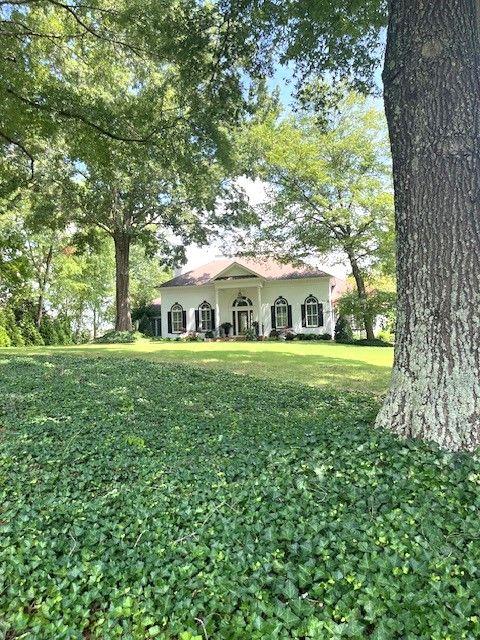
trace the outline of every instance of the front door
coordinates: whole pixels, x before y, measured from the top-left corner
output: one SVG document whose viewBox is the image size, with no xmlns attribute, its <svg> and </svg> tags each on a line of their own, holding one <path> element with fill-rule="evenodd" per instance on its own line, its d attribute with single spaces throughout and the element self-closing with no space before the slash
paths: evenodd
<svg viewBox="0 0 480 640">
<path fill-rule="evenodd" d="M 238 335 L 244 335 L 246 331 L 250 326 L 250 312 L 246 310 L 238 311 Z"/>
</svg>

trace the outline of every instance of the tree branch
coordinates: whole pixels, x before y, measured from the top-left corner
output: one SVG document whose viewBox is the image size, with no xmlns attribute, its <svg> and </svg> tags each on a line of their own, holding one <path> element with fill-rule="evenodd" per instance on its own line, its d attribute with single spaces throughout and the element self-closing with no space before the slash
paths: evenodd
<svg viewBox="0 0 480 640">
<path fill-rule="evenodd" d="M 0 136 L 9 143 L 19 148 L 24 155 L 29 159 L 30 173 L 30 181 L 33 177 L 34 173 L 34 158 L 33 156 L 22 143 L 14 139 L 3 131 L 0 129 Z"/>
</svg>

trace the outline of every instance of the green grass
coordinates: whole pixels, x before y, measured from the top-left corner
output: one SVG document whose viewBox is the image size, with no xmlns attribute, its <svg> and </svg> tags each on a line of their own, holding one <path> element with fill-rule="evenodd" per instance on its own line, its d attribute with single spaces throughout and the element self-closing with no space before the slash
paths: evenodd
<svg viewBox="0 0 480 640">
<path fill-rule="evenodd" d="M 271 379 L 278 383 L 285 381 L 318 386 L 383 394 L 388 388 L 393 357 L 393 348 L 362 347 L 324 342 L 313 343 L 289 342 L 195 342 L 191 343 L 142 341 L 133 344 L 87 345 L 72 347 L 56 347 L 22 350 L 23 353 L 65 352 L 86 355 L 132 356 L 160 362 L 179 362 Z"/>
<path fill-rule="evenodd" d="M 404 442 L 371 428 L 377 406 L 370 397 L 299 385 L 274 384 L 270 381 L 178 364 L 160 364 L 137 359 L 81 358 L 62 356 L 16 357 L 11 353 L 0 358 L 0 638 L 32 640 L 147 640 L 244 640 L 283 639 L 324 640 L 344 638 L 451 640 L 479 638 L 480 546 L 478 542 L 480 463 L 472 456 L 446 455 L 422 443 Z M 274 345 L 288 362 L 288 347 Z M 254 353 L 241 344 L 238 351 Z"/>
</svg>

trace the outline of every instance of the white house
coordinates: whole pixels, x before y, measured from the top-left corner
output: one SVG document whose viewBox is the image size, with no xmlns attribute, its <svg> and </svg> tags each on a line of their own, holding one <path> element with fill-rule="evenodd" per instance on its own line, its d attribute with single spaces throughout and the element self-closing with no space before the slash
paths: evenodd
<svg viewBox="0 0 480 640">
<path fill-rule="evenodd" d="M 296 333 L 334 333 L 334 317 L 333 302 L 343 288 L 345 282 L 322 270 L 308 266 L 297 267 L 267 259 L 257 259 L 234 258 L 216 260 L 172 279 L 160 285 L 160 297 L 152 302 L 160 312 L 154 322 L 155 334 L 165 337 L 175 337 L 187 331 L 224 333 L 225 323 L 229 323 L 228 332 L 230 336 L 241 336 L 252 327 L 259 336 L 268 336 L 273 328 L 281 332 L 290 330 Z"/>
</svg>

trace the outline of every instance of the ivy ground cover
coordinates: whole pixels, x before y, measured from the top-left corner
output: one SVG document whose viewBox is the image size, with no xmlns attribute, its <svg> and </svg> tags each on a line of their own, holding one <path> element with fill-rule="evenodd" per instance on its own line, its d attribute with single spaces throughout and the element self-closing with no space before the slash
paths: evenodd
<svg viewBox="0 0 480 640">
<path fill-rule="evenodd" d="M 162 640 L 249 639 L 416 638 L 442 640 L 480 637 L 478 606 L 480 590 L 479 497 L 480 463 L 473 457 L 444 454 L 423 444 L 399 441 L 370 427 L 377 407 L 369 397 L 290 385 L 176 364 L 160 364 L 134 359 L 51 356 L 17 357 L 3 355 L 0 366 L 0 638 L 34 640 L 87 639 Z"/>
</svg>

